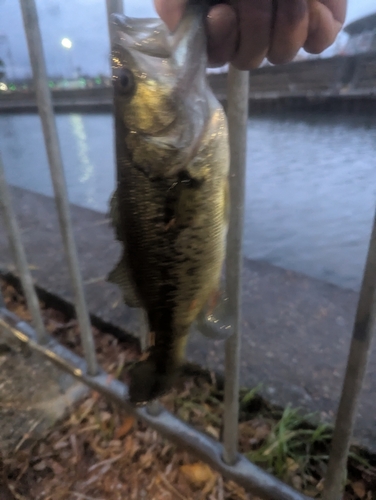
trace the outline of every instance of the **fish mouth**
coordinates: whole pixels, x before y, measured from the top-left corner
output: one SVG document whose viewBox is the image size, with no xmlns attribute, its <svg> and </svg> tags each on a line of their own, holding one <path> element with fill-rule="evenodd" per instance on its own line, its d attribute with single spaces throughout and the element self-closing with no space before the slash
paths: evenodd
<svg viewBox="0 0 376 500">
<path fill-rule="evenodd" d="M 111 21 L 115 28 L 112 42 L 114 46 L 119 46 L 123 49 L 133 52 L 139 52 L 151 57 L 164 58 L 169 58 L 172 52 L 169 38 L 170 34 L 167 27 L 163 21 L 158 18 L 135 18 L 129 17 L 119 14 L 111 14 Z"/>
<path fill-rule="evenodd" d="M 195 75 L 206 72 L 206 42 L 207 44 L 202 7 L 198 9 L 187 9 L 177 28 L 172 33 L 160 18 L 134 18 L 114 13 L 110 18 L 115 28 L 113 36 L 113 48 L 119 48 L 129 54 L 130 58 L 137 58 L 137 54 L 162 59 L 171 60 L 175 69 L 177 80 L 185 82 L 189 85 Z"/>
</svg>

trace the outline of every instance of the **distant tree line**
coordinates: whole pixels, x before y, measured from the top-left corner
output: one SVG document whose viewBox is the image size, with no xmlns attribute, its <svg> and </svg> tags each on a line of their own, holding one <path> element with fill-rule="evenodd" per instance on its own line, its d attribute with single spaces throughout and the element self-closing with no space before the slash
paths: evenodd
<svg viewBox="0 0 376 500">
<path fill-rule="evenodd" d="M 0 79 L 2 79 L 5 75 L 6 71 L 5 73 L 5 66 L 4 62 L 0 57 Z"/>
</svg>

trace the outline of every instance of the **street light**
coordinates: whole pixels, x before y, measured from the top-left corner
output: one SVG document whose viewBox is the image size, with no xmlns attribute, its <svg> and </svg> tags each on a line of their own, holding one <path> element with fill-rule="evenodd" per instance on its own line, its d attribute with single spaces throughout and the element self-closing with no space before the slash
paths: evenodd
<svg viewBox="0 0 376 500">
<path fill-rule="evenodd" d="M 73 62 L 72 51 L 70 50 L 72 47 L 72 42 L 68 37 L 67 39 L 66 37 L 61 40 L 61 45 L 66 49 L 67 49 L 68 60 L 69 62 L 71 72 L 73 77 L 74 77 L 74 66 Z"/>
<path fill-rule="evenodd" d="M 65 48 L 70 49 L 72 46 L 72 42 L 71 40 L 67 38 L 63 38 L 61 42 L 61 45 Z"/>
</svg>

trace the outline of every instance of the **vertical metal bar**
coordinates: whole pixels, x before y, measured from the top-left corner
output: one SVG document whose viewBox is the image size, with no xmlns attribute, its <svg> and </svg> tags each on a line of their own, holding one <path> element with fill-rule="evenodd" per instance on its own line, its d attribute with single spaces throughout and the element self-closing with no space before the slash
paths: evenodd
<svg viewBox="0 0 376 500">
<path fill-rule="evenodd" d="M 233 464 L 237 461 L 238 435 L 238 408 L 241 332 L 241 300 L 242 252 L 245 189 L 246 154 L 249 84 L 249 72 L 242 72 L 230 66 L 228 76 L 228 87 L 227 110 L 229 129 L 229 138 L 231 158 L 230 167 L 230 201 L 231 205 L 230 220 L 227 242 L 226 273 L 226 285 L 228 301 L 229 319 L 233 327 L 233 335 L 226 341 L 225 364 L 224 436 L 223 434 L 224 454 L 223 459 L 228 464 Z"/>
<path fill-rule="evenodd" d="M 1 288 L 0 289 L 0 309 L 3 308 L 7 307 L 5 306 L 5 302 L 3 294 Z M 1 192 L 0 194 L 0 205 L 1 203 Z M 1 162 L 1 158 L 0 160 Z"/>
<path fill-rule="evenodd" d="M 33 281 L 28 265 L 24 248 L 22 241 L 21 234 L 13 208 L 10 193 L 7 186 L 2 158 L 0 153 L 0 208 L 3 213 L 5 225 L 7 230 L 11 247 L 16 263 L 25 295 L 27 304 L 32 317 L 32 321 L 37 334 L 37 338 L 38 342 L 43 343 L 47 338 L 36 292 L 34 288 Z"/>
<path fill-rule="evenodd" d="M 27 38 L 29 54 L 33 72 L 34 84 L 36 89 L 37 101 L 43 128 L 45 142 L 58 212 L 61 231 L 67 256 L 72 283 L 74 288 L 76 309 L 80 332 L 89 374 L 93 375 L 97 373 L 98 368 L 96 359 L 94 343 L 89 316 L 87 309 L 74 236 L 70 215 L 68 198 L 62 159 L 54 115 L 50 90 L 48 86 L 46 69 L 43 48 L 36 7 L 35 0 L 20 0 L 25 31 Z"/>
<path fill-rule="evenodd" d="M 106 0 L 108 26 L 110 41 L 111 43 L 112 37 L 112 30 L 111 15 L 114 14 L 124 14 L 123 1 L 124 0 Z"/>
<path fill-rule="evenodd" d="M 372 342 L 372 338 L 375 331 L 376 315 L 376 215 L 375 213 L 372 232 L 358 305 L 353 331 L 352 339 L 344 382 L 336 420 L 327 474 L 324 487 L 323 500 L 341 500 L 346 474 L 347 459 L 355 420 L 358 401 L 365 375 Z"/>
</svg>

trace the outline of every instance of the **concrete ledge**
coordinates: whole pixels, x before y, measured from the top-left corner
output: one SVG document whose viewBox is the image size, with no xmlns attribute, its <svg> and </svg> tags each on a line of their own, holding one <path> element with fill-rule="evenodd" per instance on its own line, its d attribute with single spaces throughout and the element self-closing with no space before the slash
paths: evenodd
<svg viewBox="0 0 376 500">
<path fill-rule="evenodd" d="M 85 385 L 75 379 L 70 375 L 60 370 L 38 353 L 16 351 L 12 350 L 7 351 L 3 350 L 0 353 L 0 389 L 1 393 L 0 410 L 0 448 L 5 455 L 16 449 L 20 449 L 29 442 L 39 438 L 55 423 L 65 417 L 74 403 L 81 400 L 90 391 Z"/>
<path fill-rule="evenodd" d="M 264 395 L 275 404 L 285 405 L 290 402 L 307 410 L 321 413 L 322 418 L 332 421 L 338 400 L 351 337 L 352 325 L 358 297 L 357 293 L 261 262 L 245 260 L 243 280 L 243 339 L 241 369 L 242 385 L 252 386 L 262 383 Z M 72 216 L 89 310 L 103 320 L 136 335 L 140 330 L 139 316 L 135 310 L 127 309 L 122 303 L 118 289 L 105 281 L 105 277 L 119 257 L 120 248 L 104 215 L 72 205 Z M 37 284 L 45 290 L 72 302 L 72 292 L 62 246 L 54 203 L 52 199 L 16 188 L 11 189 L 32 272 Z M 364 445 L 376 452 L 376 399 L 374 395 L 376 384 L 376 352 L 372 353 L 367 378 L 363 390 L 355 436 Z M 188 348 L 188 360 L 216 370 L 223 369 L 223 346 L 221 342 L 209 341 L 198 335 L 193 335 Z M 0 269 L 14 271 L 14 264 L 8 246 L 4 229 L 0 224 Z"/>
</svg>

